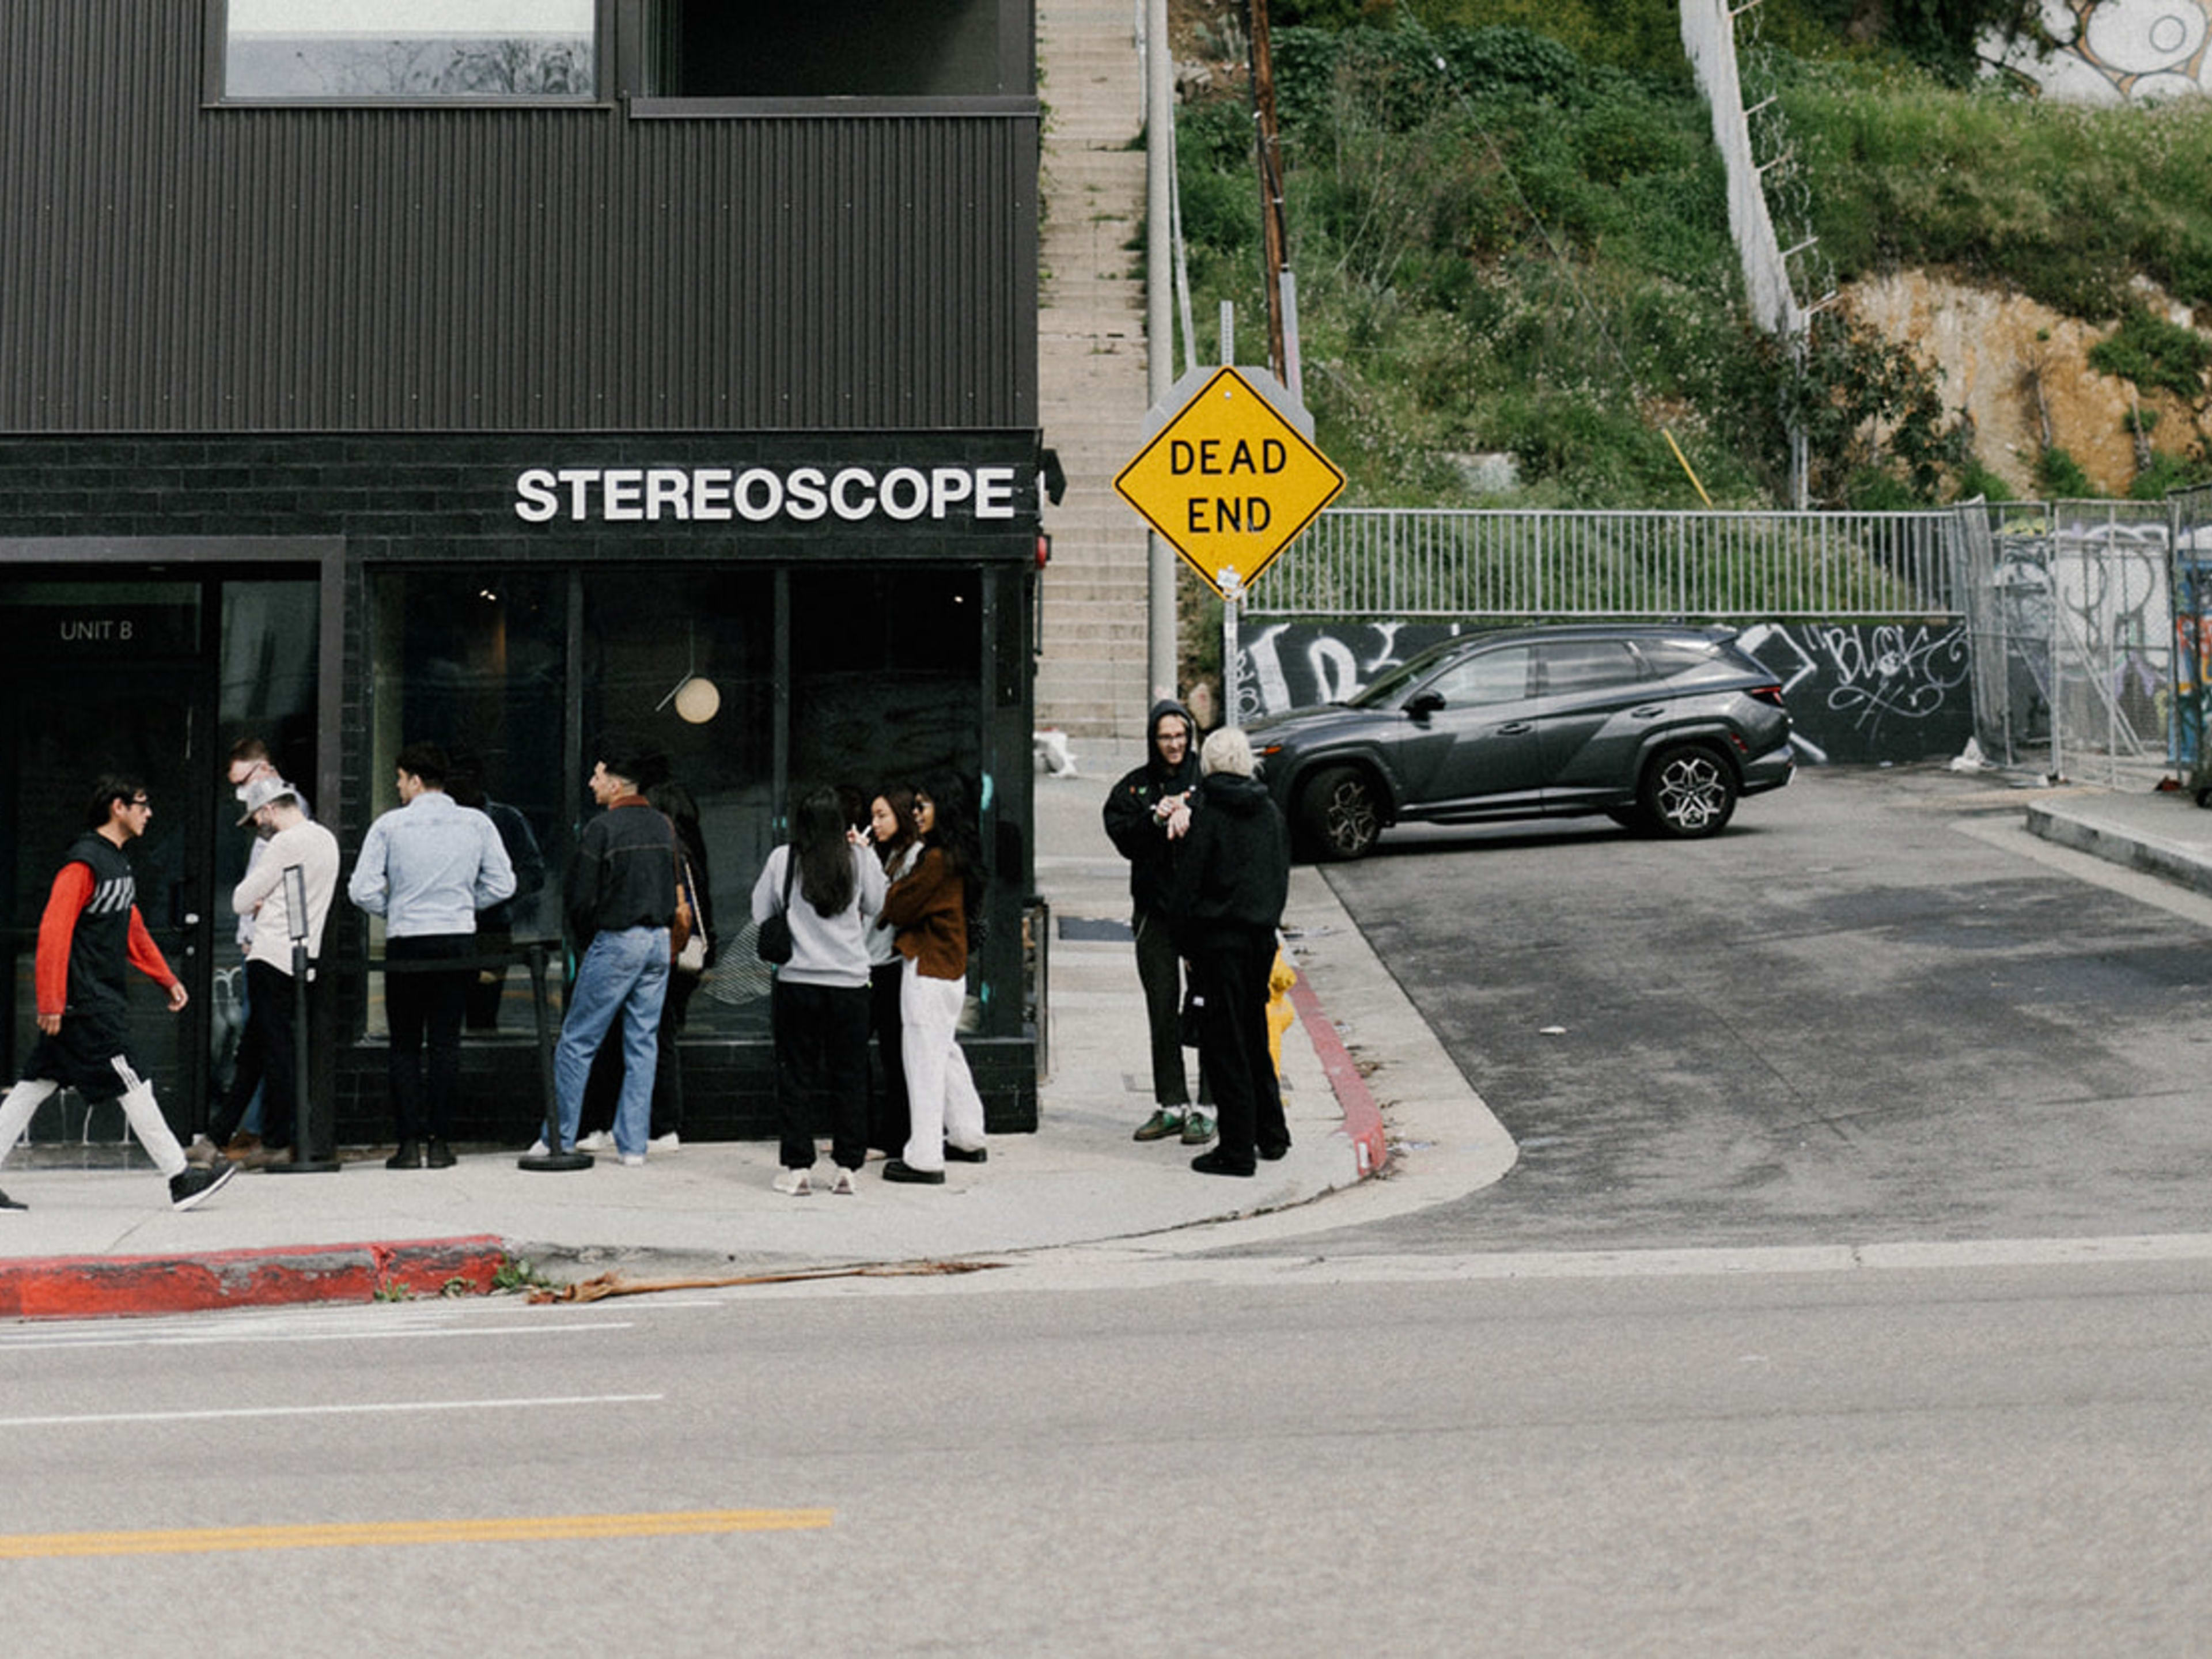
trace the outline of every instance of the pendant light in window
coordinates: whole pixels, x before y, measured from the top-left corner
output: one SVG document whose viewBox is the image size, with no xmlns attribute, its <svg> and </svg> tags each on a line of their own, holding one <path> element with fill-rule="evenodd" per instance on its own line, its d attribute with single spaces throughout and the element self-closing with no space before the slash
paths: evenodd
<svg viewBox="0 0 2212 1659">
<path fill-rule="evenodd" d="M 715 683 L 696 673 L 695 624 L 687 623 L 688 650 L 686 674 L 656 707 L 655 713 L 665 709 L 672 702 L 678 717 L 690 724 L 702 725 L 713 720 L 720 710 L 721 697 Z"/>
</svg>

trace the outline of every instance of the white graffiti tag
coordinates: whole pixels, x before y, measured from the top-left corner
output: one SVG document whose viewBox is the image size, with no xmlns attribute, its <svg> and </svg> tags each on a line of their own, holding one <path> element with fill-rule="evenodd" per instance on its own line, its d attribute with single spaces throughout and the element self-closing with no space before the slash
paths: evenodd
<svg viewBox="0 0 2212 1659">
<path fill-rule="evenodd" d="M 1972 668 L 1966 629 L 1962 623 L 1939 629 L 1923 624 L 1823 624 L 1810 629 L 1816 651 L 1827 660 L 1828 708 L 1838 713 L 1855 713 L 1854 726 L 1861 729 L 1889 715 L 1919 720 L 1940 710 L 1948 692 L 1966 681 Z"/>
</svg>

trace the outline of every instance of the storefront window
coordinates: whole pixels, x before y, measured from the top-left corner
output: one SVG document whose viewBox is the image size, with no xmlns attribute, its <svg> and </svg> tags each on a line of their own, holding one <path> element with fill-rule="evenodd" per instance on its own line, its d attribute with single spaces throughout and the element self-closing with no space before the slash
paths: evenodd
<svg viewBox="0 0 2212 1659">
<path fill-rule="evenodd" d="M 732 573 L 712 567 L 628 568 L 584 575 L 579 708 L 580 742 L 617 729 L 642 736 L 668 753 L 672 777 L 696 802 L 708 856 L 711 917 L 721 952 L 714 971 L 689 1006 L 687 1036 L 766 1036 L 769 975 L 752 949 L 750 887 L 775 841 L 774 577 L 767 572 Z"/>
<path fill-rule="evenodd" d="M 223 94 L 228 98 L 280 100 L 589 100 L 595 96 L 595 0 L 224 0 Z"/>
<path fill-rule="evenodd" d="M 560 855 L 574 802 L 563 745 L 568 578 L 557 572 L 487 573 L 448 570 L 383 572 L 373 580 L 371 703 L 368 804 L 372 816 L 395 808 L 394 757 L 406 744 L 429 741 L 447 750 L 462 773 L 456 793 L 514 810 L 493 811 L 519 872 L 535 867 L 538 872 L 501 920 L 514 941 L 548 940 L 558 959 Z M 470 1024 L 476 1032 L 531 1030 L 527 977 L 518 970 L 503 976 L 471 1009 Z M 369 1031 L 382 1033 L 382 984 L 370 984 Z M 382 924 L 370 924 L 371 954 L 382 955 Z"/>
</svg>

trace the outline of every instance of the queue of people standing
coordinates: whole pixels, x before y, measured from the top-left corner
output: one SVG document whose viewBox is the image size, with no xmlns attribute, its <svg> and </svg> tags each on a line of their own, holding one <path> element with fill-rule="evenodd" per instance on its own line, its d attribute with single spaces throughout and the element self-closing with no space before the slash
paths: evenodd
<svg viewBox="0 0 2212 1659">
<path fill-rule="evenodd" d="M 788 938 L 775 971 L 770 1005 L 781 1134 L 776 1192 L 811 1195 L 818 1126 L 830 1131 L 833 1194 L 849 1194 L 872 1146 L 889 1182 L 941 1186 L 948 1162 L 986 1163 L 985 1113 L 958 1040 L 984 879 L 976 828 L 964 786 L 946 774 L 865 796 L 824 787 L 802 792 L 750 894 L 755 922 Z M 36 967 L 39 1040 L 0 1107 L 0 1162 L 42 1102 L 65 1085 L 95 1101 L 118 1100 L 179 1209 L 194 1207 L 237 1172 L 222 1150 L 258 1088 L 266 1091 L 262 1164 L 286 1161 L 295 1111 L 294 942 L 313 975 L 337 885 L 338 847 L 263 754 L 239 787 L 243 818 L 268 841 L 233 894 L 234 908 L 253 924 L 246 963 L 249 1022 L 236 1073 L 213 1119 L 218 1134 L 179 1147 L 126 1044 L 128 969 L 153 979 L 179 1012 L 188 996 L 144 927 L 125 848 L 143 833 L 153 807 L 140 780 L 100 777 L 42 913 Z M 1146 763 L 1117 782 L 1103 809 L 1106 831 L 1129 861 L 1138 965 L 1152 1029 L 1155 1109 L 1134 1138 L 1213 1146 L 1191 1161 L 1200 1173 L 1247 1177 L 1291 1146 L 1268 1038 L 1269 981 L 1288 884 L 1289 836 L 1242 731 L 1222 727 L 1198 744 L 1188 710 L 1166 701 L 1152 711 Z M 577 962 L 556 1055 L 555 1152 L 576 1147 L 595 1061 L 618 1054 L 611 1139 L 624 1166 L 677 1146 L 675 1051 L 664 1017 L 680 1012 L 712 951 L 704 849 L 695 812 L 652 746 L 613 735 L 594 746 L 589 789 L 603 811 L 584 825 L 564 885 L 562 909 Z M 514 896 L 518 881 L 507 841 L 489 815 L 448 793 L 452 763 L 435 744 L 410 743 L 394 758 L 398 806 L 373 822 L 346 889 L 356 907 L 383 920 L 395 1170 L 449 1168 L 460 1031 L 481 969 L 477 917 Z M 1200 1067 L 1194 1097 L 1182 1063 L 1186 1016 L 1194 1013 Z M 884 1088 L 871 1090 L 866 1048 L 872 1035 L 882 1055 Z"/>
<path fill-rule="evenodd" d="M 789 954 L 775 969 L 771 1012 L 781 1136 L 776 1191 L 799 1198 L 812 1194 L 816 1125 L 826 1121 L 831 1131 L 831 1194 L 849 1196 L 872 1145 L 888 1153 L 882 1178 L 897 1183 L 943 1185 L 947 1162 L 987 1162 L 983 1108 L 957 1037 L 966 996 L 968 954 L 983 890 L 980 849 L 963 786 L 948 775 L 920 785 L 892 784 L 870 798 L 821 787 L 801 793 L 792 814 L 790 839 L 771 853 L 751 892 L 752 916 L 765 929 L 788 927 Z M 886 1088 L 871 1101 L 866 1047 L 872 1031 L 882 1054 Z"/>
</svg>

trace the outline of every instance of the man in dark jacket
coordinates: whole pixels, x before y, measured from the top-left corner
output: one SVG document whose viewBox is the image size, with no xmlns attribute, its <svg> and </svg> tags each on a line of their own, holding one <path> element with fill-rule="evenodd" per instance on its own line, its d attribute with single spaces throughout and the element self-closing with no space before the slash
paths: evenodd
<svg viewBox="0 0 2212 1659">
<path fill-rule="evenodd" d="M 1179 839 L 1190 824 L 1190 802 L 1200 781 L 1194 720 L 1181 703 L 1164 699 L 1152 708 L 1148 726 L 1148 760 L 1115 784 L 1103 810 L 1103 826 L 1118 851 L 1130 861 L 1135 954 L 1148 1014 L 1155 1111 L 1134 1133 L 1135 1140 L 1150 1141 L 1179 1134 L 1183 1144 L 1203 1145 L 1215 1132 L 1207 1115 L 1192 1105 L 1179 1030 L 1183 975 L 1165 910 L 1168 884 Z M 1212 1103 L 1208 1076 L 1201 1062 L 1197 1099 L 1200 1105 Z"/>
<path fill-rule="evenodd" d="M 658 1060 L 657 1035 L 671 968 L 670 930 L 677 904 L 677 845 L 670 822 L 644 798 L 642 788 L 660 781 L 666 768 L 659 756 L 627 741 L 609 738 L 600 743 L 588 787 L 605 811 L 586 825 L 568 876 L 564 900 L 568 929 L 580 960 L 555 1058 L 562 1152 L 574 1149 L 591 1064 L 617 1012 L 623 1016 L 623 1078 L 614 1129 L 617 1151 L 625 1166 L 646 1162 L 651 1097 Z"/>
<path fill-rule="evenodd" d="M 1267 1034 L 1269 978 L 1288 889 L 1290 855 L 1287 828 L 1267 788 L 1257 781 L 1249 740 L 1237 727 L 1222 727 L 1208 736 L 1203 747 L 1198 802 L 1171 877 L 1166 903 L 1179 946 L 1204 997 L 1200 1048 L 1201 1063 L 1213 1080 L 1220 1143 L 1193 1160 L 1192 1169 L 1206 1174 L 1250 1176 L 1259 1158 L 1279 1159 L 1291 1145 Z"/>
</svg>

